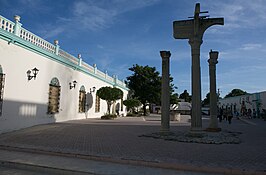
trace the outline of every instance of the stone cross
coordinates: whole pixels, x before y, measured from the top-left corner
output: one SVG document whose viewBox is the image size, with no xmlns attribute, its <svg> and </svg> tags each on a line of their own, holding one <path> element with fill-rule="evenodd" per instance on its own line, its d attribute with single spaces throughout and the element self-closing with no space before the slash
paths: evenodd
<svg viewBox="0 0 266 175">
<path fill-rule="evenodd" d="M 161 106 L 161 132 L 169 132 L 170 130 L 170 90 L 169 83 L 170 85 L 169 75 L 170 77 L 169 70 L 169 59 L 171 55 L 170 51 L 160 51 L 160 53 L 162 60 L 162 85 Z"/>
<path fill-rule="evenodd" d="M 209 53 L 209 57 L 211 57 L 208 59 L 209 67 L 210 87 L 210 124 L 208 129 L 214 131 L 219 131 L 222 129 L 218 128 L 217 111 L 217 101 L 216 84 L 216 65 L 218 62 L 218 56 L 219 52 L 217 51 L 212 51 L 212 49 Z"/>
<path fill-rule="evenodd" d="M 224 18 L 206 18 L 209 16 L 200 16 L 199 14 L 204 13 L 208 13 L 207 11 L 203 12 L 200 12 L 200 5 L 198 2 L 195 7 L 195 10 L 193 19 L 189 20 L 173 21 L 173 34 L 175 39 L 189 39 L 189 43 L 191 47 L 192 63 L 192 100 L 191 123 L 191 131 L 202 131 L 201 100 L 201 82 L 200 61 L 200 47 L 203 41 L 202 42 L 203 35 L 206 29 L 213 25 L 224 25 Z"/>
</svg>

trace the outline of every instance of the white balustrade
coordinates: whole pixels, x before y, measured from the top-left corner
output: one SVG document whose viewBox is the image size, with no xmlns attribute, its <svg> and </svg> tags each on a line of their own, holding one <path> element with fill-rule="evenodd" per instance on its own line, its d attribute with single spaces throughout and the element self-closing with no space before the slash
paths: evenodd
<svg viewBox="0 0 266 175">
<path fill-rule="evenodd" d="M 25 40 L 30 42 L 35 45 L 52 53 L 55 53 L 55 45 L 52 44 L 38 36 L 21 27 L 20 30 L 19 37 Z M 13 33 L 14 33 L 14 29 L 15 23 L 7 19 L 0 15 L 0 28 L 8 32 Z M 59 51 L 58 55 L 72 62 L 73 63 L 78 65 L 79 61 L 78 58 L 75 57 L 61 49 L 59 49 Z M 114 82 L 114 78 L 98 70 L 97 73 L 98 76 L 105 79 L 110 82 Z M 83 61 L 81 67 L 85 68 L 88 72 L 94 73 L 94 67 L 93 67 L 88 64 L 84 62 Z M 117 80 L 117 84 L 123 86 L 124 86 L 124 83 L 122 82 L 123 81 Z"/>
<path fill-rule="evenodd" d="M 103 78 L 105 78 L 105 73 L 102 72 L 98 70 L 97 73 L 97 75 Z"/>
<path fill-rule="evenodd" d="M 21 28 L 20 33 L 20 35 L 19 36 L 25 40 L 26 40 L 37 46 L 42 48 L 52 53 L 56 52 L 55 51 L 55 46 L 52 44 L 43 39 L 32 33 L 23 28 Z"/>
<path fill-rule="evenodd" d="M 59 49 L 59 56 L 60 56 L 76 64 L 78 64 L 78 59 L 70 54 L 66 52 L 61 49 Z"/>
<path fill-rule="evenodd" d="M 5 18 L 0 15 L 0 28 L 7 31 L 11 33 L 13 33 L 14 29 L 14 27 L 15 23 Z"/>
<path fill-rule="evenodd" d="M 113 77 L 112 77 L 108 75 L 107 75 L 106 79 L 111 82 L 115 82 L 114 81 Z"/>
<path fill-rule="evenodd" d="M 84 62 L 82 62 L 82 67 L 83 67 L 89 71 L 89 72 L 93 73 L 94 72 L 94 68 L 90 65 Z"/>
</svg>

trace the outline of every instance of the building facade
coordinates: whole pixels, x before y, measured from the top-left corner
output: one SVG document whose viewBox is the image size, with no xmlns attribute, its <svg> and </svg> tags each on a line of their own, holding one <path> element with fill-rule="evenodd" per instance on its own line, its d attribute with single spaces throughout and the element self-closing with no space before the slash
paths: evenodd
<svg viewBox="0 0 266 175">
<path fill-rule="evenodd" d="M 220 108 L 232 110 L 232 112 L 237 111 L 240 115 L 245 116 L 251 111 L 251 115 L 254 117 L 261 117 L 264 112 L 266 109 L 266 91 L 264 91 L 262 92 L 255 93 L 243 95 L 242 96 L 230 97 L 221 99 L 220 98 L 218 103 L 219 107 Z"/>
<path fill-rule="evenodd" d="M 59 47 L 59 42 L 56 41 L 52 44 L 21 27 L 20 17 L 15 15 L 15 23 L 1 16 L 0 17 L 0 133 L 5 132 L 40 124 L 88 118 L 96 118 L 104 115 L 107 111 L 107 106 L 105 101 L 97 97 L 96 93 L 99 88 L 107 86 L 120 88 L 123 92 L 123 99 L 117 101 L 112 108 L 114 113 L 119 108 L 119 115 L 126 115 L 126 109 L 123 105 L 122 101 L 126 99 L 128 91 L 123 81 L 118 80 L 116 76 L 111 77 L 105 72 L 97 70 L 96 63 L 92 66 L 82 61 L 81 54 L 76 57 L 66 52 Z"/>
</svg>

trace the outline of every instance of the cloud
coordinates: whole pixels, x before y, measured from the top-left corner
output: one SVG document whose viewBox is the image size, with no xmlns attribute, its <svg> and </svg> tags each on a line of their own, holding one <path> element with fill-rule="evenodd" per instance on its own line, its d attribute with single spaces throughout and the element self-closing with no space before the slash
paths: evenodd
<svg viewBox="0 0 266 175">
<path fill-rule="evenodd" d="M 264 89 L 265 91 L 265 86 L 263 81 L 262 80 L 265 73 L 266 68 L 266 64 L 262 65 L 264 64 L 258 65 L 255 64 L 251 65 L 239 66 L 236 68 L 230 69 L 223 72 L 218 71 L 217 74 L 217 87 L 221 89 L 225 94 L 235 88 L 240 88 L 248 92 L 256 92 L 260 91 Z"/>
<path fill-rule="evenodd" d="M 87 30 L 95 32 L 103 30 L 110 27 L 116 23 L 120 15 L 135 10 L 147 7 L 154 4 L 160 0 L 133 0 L 135 1 L 127 0 L 114 0 L 110 1 L 96 0 L 84 0 L 80 1 L 73 1 L 72 8 L 73 9 L 69 17 L 65 17 L 59 16 L 52 26 L 55 28 L 59 28 L 51 31 L 44 31 L 41 33 L 45 33 L 46 38 L 51 38 L 63 32 L 71 33 L 67 35 L 73 34 L 73 29 L 75 29 L 75 33 L 78 30 Z M 147 25 L 143 30 L 149 31 L 149 26 Z M 46 26 L 50 26 L 53 24 L 46 24 Z"/>
<path fill-rule="evenodd" d="M 43 37 L 44 39 L 51 38 L 55 38 L 53 37 L 57 36 L 65 31 L 66 30 L 62 27 L 56 27 L 58 28 L 54 28 L 50 30 L 43 30 L 42 32 L 44 33 Z"/>
<path fill-rule="evenodd" d="M 104 29 L 110 27 L 116 21 L 118 16 L 121 14 L 131 11 L 149 6 L 159 1 L 157 0 L 145 0 L 147 1 L 137 0 L 133 1 L 129 0 L 114 0 L 112 1 L 83 1 L 75 2 L 73 6 L 73 13 L 74 17 L 70 18 L 72 22 L 77 21 L 77 20 L 81 22 L 81 27 L 94 31 Z"/>
<path fill-rule="evenodd" d="M 256 50 L 262 48 L 262 45 L 260 44 L 250 43 L 248 44 L 243 44 L 241 48 L 239 49 L 244 50 Z"/>
</svg>

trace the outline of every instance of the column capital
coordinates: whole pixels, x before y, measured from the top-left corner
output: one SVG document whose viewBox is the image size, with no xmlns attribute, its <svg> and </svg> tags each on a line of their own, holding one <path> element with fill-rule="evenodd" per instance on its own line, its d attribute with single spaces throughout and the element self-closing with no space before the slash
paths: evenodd
<svg viewBox="0 0 266 175">
<path fill-rule="evenodd" d="M 208 61 L 210 65 L 213 64 L 217 64 L 218 63 L 217 59 L 218 61 L 218 56 L 219 52 L 217 51 L 212 51 L 212 49 L 209 53 L 209 55 L 210 59 Z"/>
<path fill-rule="evenodd" d="M 171 55 L 170 51 L 160 51 L 160 56 L 161 54 L 162 59 L 169 59 Z"/>
<path fill-rule="evenodd" d="M 196 37 L 194 38 L 189 38 L 189 39 L 188 43 L 192 46 L 196 45 L 194 44 L 200 45 L 204 42 L 203 41 L 201 37 Z"/>
</svg>

